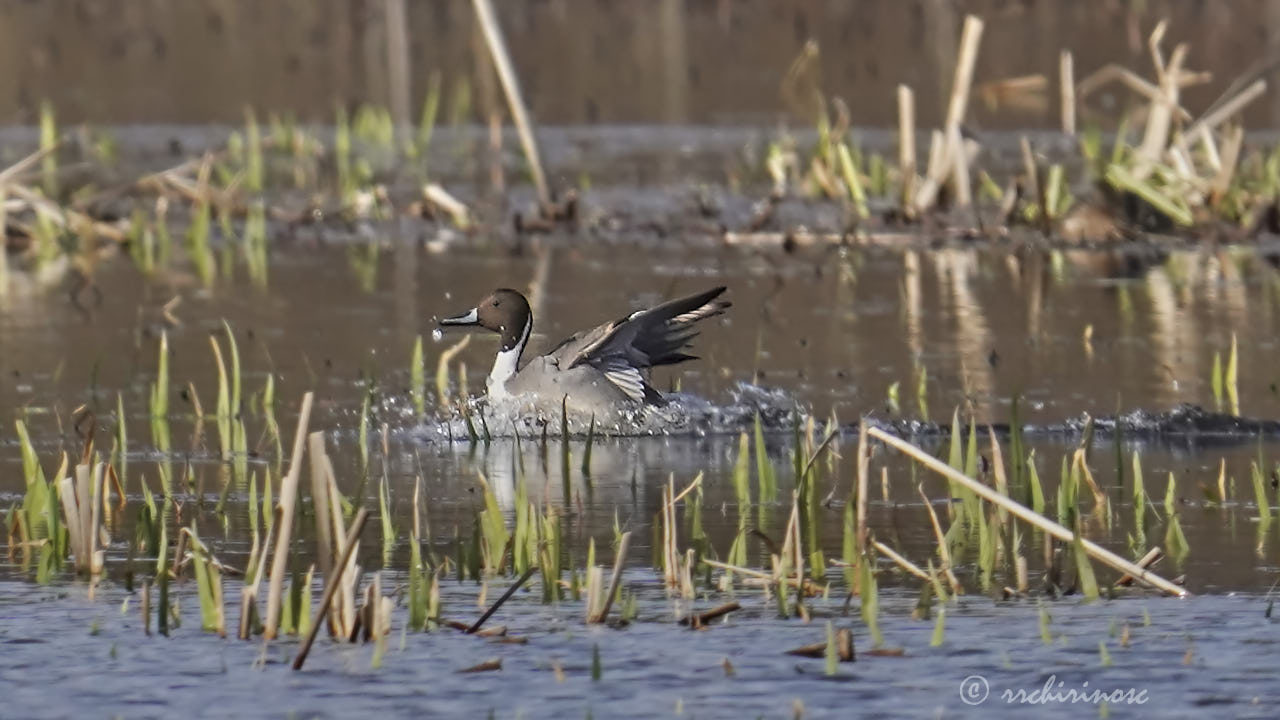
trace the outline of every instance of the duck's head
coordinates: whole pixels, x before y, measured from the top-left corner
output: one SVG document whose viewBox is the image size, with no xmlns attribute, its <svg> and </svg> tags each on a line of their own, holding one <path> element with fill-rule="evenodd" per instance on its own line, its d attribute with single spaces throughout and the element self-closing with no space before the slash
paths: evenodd
<svg viewBox="0 0 1280 720">
<path fill-rule="evenodd" d="M 438 323 L 442 326 L 478 326 L 500 334 L 503 338 L 503 350 L 510 350 L 523 338 L 527 338 L 529 326 L 532 320 L 530 307 L 525 297 L 517 290 L 502 288 L 494 291 L 483 299 L 473 308 L 465 313 L 441 319 Z"/>
</svg>

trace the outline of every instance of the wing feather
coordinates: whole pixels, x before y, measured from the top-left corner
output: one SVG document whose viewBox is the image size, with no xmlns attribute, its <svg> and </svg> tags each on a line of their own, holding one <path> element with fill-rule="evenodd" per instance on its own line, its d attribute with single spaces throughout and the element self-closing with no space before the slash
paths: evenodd
<svg viewBox="0 0 1280 720">
<path fill-rule="evenodd" d="M 698 321 L 724 313 L 731 303 L 716 299 L 726 288 L 719 287 L 703 293 L 670 301 L 650 309 L 638 311 L 579 336 L 557 348 L 563 355 L 557 358 L 563 368 L 571 368 L 581 364 L 589 364 L 601 370 L 610 381 L 629 397 L 638 401 L 659 400 L 661 395 L 649 386 L 641 371 L 650 367 L 678 363 L 695 357 L 682 352 L 698 334 L 694 326 Z"/>
</svg>

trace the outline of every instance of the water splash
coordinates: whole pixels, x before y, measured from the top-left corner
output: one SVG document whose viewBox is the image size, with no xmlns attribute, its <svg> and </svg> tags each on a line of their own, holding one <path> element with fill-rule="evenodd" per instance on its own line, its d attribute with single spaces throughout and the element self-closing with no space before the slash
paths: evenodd
<svg viewBox="0 0 1280 720">
<path fill-rule="evenodd" d="M 794 397 L 783 390 L 763 387 L 741 382 L 730 393 L 731 401 L 721 404 L 688 393 L 668 393 L 664 405 L 651 405 L 620 413 L 615 416 L 595 419 L 595 434 L 606 436 L 702 436 L 731 435 L 750 430 L 758 413 L 764 430 L 773 432 L 791 429 L 795 416 L 805 417 L 807 411 L 799 406 Z M 533 407 L 516 399 L 490 401 L 484 398 L 469 400 L 465 412 L 459 410 L 427 420 L 418 429 L 428 441 L 469 440 L 473 432 L 479 438 L 540 437 L 544 431 L 551 437 L 559 437 L 561 420 L 559 409 Z M 591 415 L 570 410 L 566 417 L 569 434 L 576 437 L 585 436 L 592 421 Z"/>
</svg>

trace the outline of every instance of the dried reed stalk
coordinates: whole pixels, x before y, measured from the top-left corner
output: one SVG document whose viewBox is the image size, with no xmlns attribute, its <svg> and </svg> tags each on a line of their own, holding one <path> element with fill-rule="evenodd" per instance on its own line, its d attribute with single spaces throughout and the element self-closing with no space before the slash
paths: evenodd
<svg viewBox="0 0 1280 720">
<path fill-rule="evenodd" d="M 878 428 L 869 428 L 869 434 L 912 458 L 922 465 L 945 477 L 966 487 L 983 499 L 1005 509 L 1018 518 L 1067 543 L 1075 542 L 1076 538 L 1072 531 L 1040 515 L 943 463 L 913 445 Z M 1175 596 L 1182 597 L 1189 595 L 1186 590 L 1142 568 L 1083 537 L 1079 539 L 1087 553 L 1092 557 L 1115 569 L 1131 575 L 1138 580 Z"/>
<path fill-rule="evenodd" d="M 353 558 L 358 539 L 369 516 L 369 509 L 361 507 L 357 513 L 344 542 L 343 550 L 336 575 L 328 578 L 324 594 L 311 624 L 307 635 L 292 666 L 294 670 L 300 670 L 304 663 L 319 630 L 322 620 L 328 612 L 349 561 Z"/>
<path fill-rule="evenodd" d="M 551 199 L 543 169 L 537 144 L 522 96 L 519 82 L 510 59 L 500 27 L 497 22 L 490 0 L 473 0 L 473 5 L 510 108 L 538 196 L 540 205 L 545 211 L 551 207 Z"/>
<path fill-rule="evenodd" d="M 621 535 L 609 587 L 602 606 L 597 613 L 587 620 L 591 623 L 602 623 L 606 621 L 619 586 L 632 532 L 628 531 Z"/>
<path fill-rule="evenodd" d="M 308 424 L 313 401 L 313 392 L 307 392 L 303 398 L 296 429 L 289 470 L 282 481 L 278 503 L 281 512 L 269 583 L 267 613 L 263 635 L 267 640 L 277 637 L 282 602 L 284 577 L 286 573 L 297 497 L 297 490 L 302 469 L 302 463 Z"/>
<path fill-rule="evenodd" d="M 1073 59 L 1071 51 L 1065 50 L 1060 52 L 1059 65 L 1062 132 L 1071 138 L 1076 132 L 1076 116 Z"/>
<path fill-rule="evenodd" d="M 897 87 L 899 148 L 899 168 L 901 176 L 901 204 L 904 210 L 910 210 L 916 179 L 915 114 L 914 105 L 914 97 L 912 89 L 904 84 Z"/>
</svg>

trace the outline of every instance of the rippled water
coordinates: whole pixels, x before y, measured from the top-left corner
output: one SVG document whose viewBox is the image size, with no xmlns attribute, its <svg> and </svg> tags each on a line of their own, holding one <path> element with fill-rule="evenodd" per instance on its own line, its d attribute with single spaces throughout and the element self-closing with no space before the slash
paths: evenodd
<svg viewBox="0 0 1280 720">
<path fill-rule="evenodd" d="M 0 306 L 0 404 L 26 420 L 47 473 L 62 450 L 78 453 L 77 408 L 92 410 L 100 449 L 109 450 L 119 395 L 129 430 L 127 483 L 131 509 L 112 519 L 106 579 L 89 600 L 85 584 L 66 577 L 40 587 L 18 557 L 0 565 L 0 677 L 23 716 L 64 716 L 91 706 L 111 716 L 226 715 L 476 714 L 492 707 L 499 716 L 790 715 L 798 702 L 814 717 L 851 712 L 951 716 L 971 712 L 958 691 L 966 676 L 983 675 L 993 694 L 981 710 L 1006 709 L 999 692 L 1041 686 L 1050 675 L 1068 684 L 1147 689 L 1151 701 L 1139 709 L 1110 705 L 1119 716 L 1214 713 L 1264 718 L 1278 698 L 1269 668 L 1275 637 L 1266 594 L 1277 578 L 1280 524 L 1260 525 L 1249 465 L 1259 460 L 1274 505 L 1270 473 L 1280 456 L 1272 439 L 1172 437 L 1096 441 L 1089 465 L 1111 503 L 1111 517 L 1087 515 L 1086 533 L 1125 556 L 1133 556 L 1132 453 L 1140 454 L 1150 501 L 1146 546 L 1163 545 L 1168 474 L 1190 552 L 1156 566 L 1165 577 L 1182 576 L 1195 597 L 1176 601 L 1133 590 L 1116 600 L 1044 599 L 1052 641 L 1044 644 L 1037 600 L 995 600 L 983 594 L 971 564 L 957 570 L 970 593 L 948 608 L 944 642 L 932 648 L 933 622 L 911 619 L 920 584 L 882 559 L 881 630 L 904 657 L 876 657 L 856 608 L 844 616 L 844 579 L 833 569 L 830 597 L 811 600 L 812 621 L 782 620 L 757 588 L 735 591 L 744 607 L 723 624 L 695 633 L 672 623 L 689 605 L 668 599 L 650 564 L 652 525 L 669 477 L 680 487 L 704 472 L 702 524 L 721 557 L 737 535 L 739 507 L 731 482 L 739 430 L 750 430 L 751 406 L 763 391 L 771 406 L 849 425 L 859 417 L 927 419 L 947 426 L 954 406 L 972 410 L 979 424 L 1009 420 L 1013 395 L 1022 395 L 1022 421 L 1040 425 L 1143 408 L 1159 412 L 1185 402 L 1216 405 L 1210 371 L 1237 340 L 1241 415 L 1277 415 L 1274 355 L 1280 275 L 1263 254 L 1230 249 L 1143 254 L 1010 251 L 1003 248 L 741 250 L 708 244 L 658 256 L 643 243 L 594 250 L 553 238 L 519 255 L 464 250 L 436 256 L 408 238 L 388 238 L 372 270 L 346 248 L 301 242 L 279 249 L 267 290 L 236 280 L 205 290 L 177 271 L 148 282 L 120 260 L 96 268 L 101 304 L 77 306 L 57 278 L 50 289 L 17 291 Z M 243 568 L 248 548 L 248 511 L 242 483 L 230 487 L 225 516 L 214 511 L 231 471 L 220 459 L 215 423 L 191 420 L 194 396 L 208 412 L 217 389 L 209 338 L 227 319 L 243 359 L 251 472 L 276 472 L 259 398 L 268 374 L 274 376 L 277 417 L 287 446 L 303 390 L 318 393 L 311 428 L 324 431 L 343 491 L 372 494 L 385 465 L 396 534 L 383 587 L 403 584 L 416 478 L 422 477 L 431 550 L 452 557 L 481 503 L 477 473 L 484 472 L 505 511 L 516 494 L 513 467 L 523 467 L 533 501 L 563 507 L 568 566 L 582 567 L 591 537 L 608 564 L 615 525 L 635 531 L 625 584 L 639 598 L 638 621 L 621 630 L 585 626 L 580 602 L 543 606 L 534 580 L 492 619 L 529 644 L 503 644 L 453 633 L 402 634 L 405 608 L 398 608 L 381 668 L 372 667 L 372 647 L 319 643 L 302 674 L 287 672 L 296 641 L 242 643 L 201 634 L 193 581 L 175 586 L 185 623 L 168 638 L 142 635 L 137 595 L 128 588 L 127 543 L 142 481 L 157 490 L 160 465 L 168 464 L 184 525 L 194 518 L 220 560 Z M 411 347 L 423 335 L 429 390 L 438 356 L 458 335 L 433 343 L 431 317 L 454 312 L 494 285 L 526 287 L 537 277 L 535 351 L 567 333 L 678 293 L 726 283 L 735 306 L 724 319 L 708 323 L 696 344 L 703 360 L 656 373 L 655 384 L 700 398 L 721 415 L 694 434 L 594 440 L 589 480 L 582 474 L 583 439 L 572 441 L 567 485 L 555 426 L 545 450 L 536 430 L 474 444 L 441 431 L 434 409 L 419 419 L 409 399 Z M 873 458 L 869 525 L 876 537 L 920 565 L 937 558 L 919 483 L 946 522 L 947 485 L 881 449 Z M 841 459 L 822 464 L 820 538 L 828 558 L 840 556 L 843 508 L 852 485 L 852 437 L 846 434 L 832 447 Z M 767 437 L 782 492 L 749 514 L 766 535 L 780 538 L 790 509 L 792 423 L 780 412 Z M 161 328 L 172 347 L 172 454 L 155 454 L 146 409 Z M 860 660 L 824 678 L 823 661 L 783 655 L 786 648 L 824 641 L 827 620 L 854 630 Z M 1050 497 L 1077 436 L 1030 434 L 1027 439 Z M 8 505 L 23 492 L 19 452 L 9 423 L 0 433 L 0 495 Z M 482 386 L 496 343 L 478 335 L 450 367 L 455 392 L 460 360 L 472 391 Z M 479 615 L 477 583 L 442 583 L 444 616 L 469 621 Z M 383 567 L 377 520 L 368 527 L 360 561 L 368 569 Z M 369 464 L 359 459 L 360 407 L 372 389 Z M 1043 540 L 1032 535 L 1027 548 L 1034 591 L 1040 588 Z M 500 657 L 499 672 L 457 675 L 458 670 Z M 765 545 L 754 538 L 747 547 L 753 565 L 767 564 Z M 1075 718 L 1080 708 L 1052 703 L 1036 711 Z M 702 610 L 729 598 L 707 590 L 693 604 Z M 1228 502 L 1207 500 L 1223 469 Z M 945 457 L 946 439 L 926 434 L 918 441 Z M 61 665 L 70 677 L 56 686 L 40 679 Z M 599 647 L 603 677 L 591 681 L 592 648 Z M 239 578 L 226 578 L 227 601 L 237 603 Z M 506 578 L 490 582 L 488 603 L 507 585 Z M 383 457 L 378 434 L 385 422 L 390 453 Z M 298 561 L 309 562 L 309 539 L 298 548 Z"/>
</svg>

